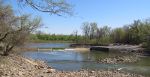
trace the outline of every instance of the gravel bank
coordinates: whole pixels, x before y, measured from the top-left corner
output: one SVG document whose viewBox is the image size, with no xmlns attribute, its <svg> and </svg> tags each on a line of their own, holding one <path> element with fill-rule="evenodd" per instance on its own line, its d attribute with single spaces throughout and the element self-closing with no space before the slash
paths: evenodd
<svg viewBox="0 0 150 77">
<path fill-rule="evenodd" d="M 68 72 L 58 71 L 46 65 L 44 62 L 40 61 L 36 61 L 27 59 L 22 57 L 18 55 L 16 55 L 12 54 L 6 57 L 4 57 L 0 56 L 0 77 L 143 77 L 145 76 L 133 74 L 121 72 L 122 71 L 95 71 L 83 70 L 75 72 Z"/>
<path fill-rule="evenodd" d="M 139 61 L 140 59 L 138 56 L 134 55 L 129 55 L 127 56 L 118 56 L 110 57 L 102 59 L 99 59 L 98 62 L 101 63 L 107 63 L 112 64 L 125 63 L 133 63 Z"/>
</svg>

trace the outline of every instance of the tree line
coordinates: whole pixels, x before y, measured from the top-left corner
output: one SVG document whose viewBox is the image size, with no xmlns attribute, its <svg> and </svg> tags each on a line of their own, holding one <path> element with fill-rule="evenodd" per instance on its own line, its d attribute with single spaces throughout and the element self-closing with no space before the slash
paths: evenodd
<svg viewBox="0 0 150 77">
<path fill-rule="evenodd" d="M 98 28 L 98 24 L 95 22 L 90 22 L 92 23 L 86 22 L 85 21 L 82 25 L 82 28 L 83 36 L 85 40 L 84 39 L 84 43 L 92 43 L 96 44 L 107 45 L 112 43 L 129 44 L 141 44 L 145 47 L 146 47 L 150 46 L 150 19 L 146 19 L 144 20 L 136 20 L 132 23 L 119 28 L 111 29 L 112 28 L 107 26 L 99 27 Z"/>
<path fill-rule="evenodd" d="M 82 35 L 78 35 L 76 31 L 73 35 L 54 35 L 44 34 L 40 35 L 36 34 L 32 34 L 32 32 L 36 30 L 41 24 L 41 20 L 38 16 L 34 18 L 29 15 L 21 15 L 17 16 L 15 15 L 13 10 L 10 5 L 5 5 L 2 0 L 0 0 L 0 51 L 2 51 L 4 55 L 8 55 L 11 50 L 15 47 L 21 46 L 23 44 L 27 41 L 27 39 L 31 38 L 31 36 L 35 36 L 37 39 L 48 40 L 70 40 L 77 43 L 84 44 L 96 44 L 107 45 L 112 43 L 131 44 L 142 44 L 144 48 L 145 47 L 150 48 L 150 19 L 140 20 L 136 20 L 132 23 L 128 25 L 118 28 L 112 29 L 111 27 L 105 26 L 99 27 L 97 23 L 95 22 L 85 22 L 82 24 L 82 28 L 81 28 L 83 33 Z M 33 0 L 15 0 L 17 1 L 22 5 L 26 4 L 26 5 L 31 7 L 39 11 L 57 15 L 60 16 L 64 15 L 65 14 L 71 15 L 72 13 L 70 4 L 69 4 L 64 0 L 57 1 L 49 0 L 51 1 L 43 0 Z"/>
<path fill-rule="evenodd" d="M 100 27 L 99 26 L 96 22 L 84 22 L 81 27 L 82 33 L 82 35 L 78 35 L 77 32 L 77 31 L 70 35 L 61 35 L 49 34 L 45 34 L 41 32 L 37 32 L 34 36 L 34 40 L 35 39 L 50 41 L 69 41 L 80 44 L 96 44 L 101 45 L 118 44 L 130 44 L 137 45 L 142 44 L 144 48 L 145 47 L 149 47 L 150 45 L 150 19 L 147 19 L 143 20 L 137 20 L 133 21 L 133 23 L 123 26 L 124 27 L 116 28 L 112 29 L 112 28 L 108 26 L 104 26 Z M 33 37 L 32 38 L 33 40 Z"/>
<path fill-rule="evenodd" d="M 80 40 L 78 39 L 83 37 L 79 35 L 77 36 L 76 36 L 73 34 L 68 35 L 58 34 L 48 34 L 37 31 L 39 32 L 35 34 L 31 34 L 30 36 L 30 40 L 34 42 L 38 42 L 42 41 L 49 42 L 58 42 L 56 41 L 61 42 L 74 42 L 78 41 Z"/>
</svg>

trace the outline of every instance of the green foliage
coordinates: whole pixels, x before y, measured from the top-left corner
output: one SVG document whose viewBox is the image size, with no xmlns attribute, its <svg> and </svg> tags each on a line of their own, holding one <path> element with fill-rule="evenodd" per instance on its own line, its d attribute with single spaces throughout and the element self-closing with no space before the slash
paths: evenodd
<svg viewBox="0 0 150 77">
<path fill-rule="evenodd" d="M 76 40 L 80 41 L 78 40 L 82 39 L 82 36 L 66 35 L 62 35 L 48 34 L 33 34 L 30 36 L 31 40 L 39 40 L 52 41 L 65 41 L 72 42 L 76 42 Z"/>
<path fill-rule="evenodd" d="M 145 42 L 142 43 L 142 47 L 144 48 L 148 48 L 146 49 L 150 50 L 150 35 L 148 35 Z"/>
<path fill-rule="evenodd" d="M 108 36 L 107 36 L 100 38 L 100 39 L 98 44 L 103 45 L 109 45 L 111 42 L 111 38 Z"/>
<path fill-rule="evenodd" d="M 111 29 L 110 27 L 106 26 L 98 28 L 98 26 L 96 22 L 90 22 L 92 23 L 86 22 L 84 24 L 83 22 L 82 29 L 83 34 L 84 40 L 83 38 L 84 44 L 90 44 L 88 43 L 93 44 L 99 44 L 104 45 L 110 43 L 111 41 L 110 35 Z"/>
<path fill-rule="evenodd" d="M 111 43 L 115 43 L 132 44 L 143 44 L 143 48 L 144 47 L 150 48 L 150 38 L 146 38 L 150 35 L 150 19 L 147 19 L 143 21 L 139 20 L 136 20 L 131 24 L 125 26 L 121 28 L 119 28 L 111 29 L 110 27 L 106 26 L 98 28 L 98 27 L 97 23 L 91 23 L 87 22 L 83 24 L 82 28 L 83 34 L 84 39 L 81 40 L 85 41 L 86 39 L 86 43 L 95 44 L 107 45 Z"/>
<path fill-rule="evenodd" d="M 143 21 L 139 20 L 134 21 L 132 24 L 127 25 L 120 28 L 111 29 L 111 28 L 107 26 L 99 27 L 98 26 L 96 22 L 91 22 L 93 23 L 86 22 L 82 24 L 82 29 L 83 35 L 77 35 L 77 32 L 74 33 L 76 34 L 68 35 L 60 35 L 50 34 L 46 34 L 39 32 L 36 34 L 32 34 L 31 38 L 34 40 L 38 40 L 55 41 L 69 41 L 82 44 L 94 44 L 107 45 L 113 43 L 130 44 L 143 44 L 143 47 L 150 48 L 150 38 L 147 37 L 150 35 L 150 19 L 147 19 Z"/>
<path fill-rule="evenodd" d="M 130 36 L 130 42 L 134 44 L 139 44 L 146 41 L 147 40 L 147 36 L 150 35 L 150 30 L 149 32 L 150 28 L 150 22 L 148 20 L 150 19 L 148 19 L 144 21 L 136 20 L 138 21 L 134 21 L 134 23 L 130 25 L 130 32 L 129 30 Z"/>
<path fill-rule="evenodd" d="M 124 43 L 126 32 L 121 28 L 117 28 L 113 30 L 111 35 L 113 40 L 114 40 L 114 43 Z"/>
</svg>

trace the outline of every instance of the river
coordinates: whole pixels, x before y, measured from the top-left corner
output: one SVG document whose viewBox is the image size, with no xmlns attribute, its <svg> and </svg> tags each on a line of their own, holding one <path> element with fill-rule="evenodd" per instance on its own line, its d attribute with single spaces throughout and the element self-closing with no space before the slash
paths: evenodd
<svg viewBox="0 0 150 77">
<path fill-rule="evenodd" d="M 54 68 L 58 70 L 65 71 L 77 71 L 82 69 L 99 70 L 115 70 L 120 69 L 124 71 L 135 73 L 141 74 L 145 75 L 150 76 L 150 57 L 142 56 L 140 58 L 141 60 L 135 63 L 131 63 L 117 64 L 113 64 L 97 63 L 97 60 L 110 56 L 119 55 L 123 55 L 125 54 L 115 53 L 105 53 L 100 51 L 90 52 L 89 51 L 85 52 L 78 52 L 74 50 L 60 50 L 46 51 L 42 51 L 41 49 L 41 52 L 24 52 L 23 54 L 25 57 L 34 59 L 39 60 L 45 61 L 47 64 Z M 33 48 L 69 48 L 69 44 L 67 43 L 31 43 L 33 44 L 29 44 L 26 46 Z"/>
</svg>

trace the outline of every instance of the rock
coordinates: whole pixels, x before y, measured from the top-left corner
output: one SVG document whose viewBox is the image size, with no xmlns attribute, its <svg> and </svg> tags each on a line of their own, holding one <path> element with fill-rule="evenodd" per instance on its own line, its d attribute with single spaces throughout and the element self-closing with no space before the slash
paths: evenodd
<svg viewBox="0 0 150 77">
<path fill-rule="evenodd" d="M 53 68 L 48 66 L 47 69 L 51 69 Z"/>
<path fill-rule="evenodd" d="M 36 65 L 34 66 L 38 69 L 41 69 L 45 67 L 41 65 Z"/>
<path fill-rule="evenodd" d="M 133 55 L 134 56 L 129 55 L 127 56 L 120 56 L 110 57 L 102 59 L 99 60 L 98 63 L 108 63 L 112 64 L 123 63 L 128 63 L 135 62 L 139 60 L 139 58 Z"/>
<path fill-rule="evenodd" d="M 19 71 L 18 75 L 19 73 L 19 76 L 21 76 L 23 75 L 23 72 Z"/>
<path fill-rule="evenodd" d="M 8 74 L 5 74 L 5 76 L 8 76 Z"/>
<path fill-rule="evenodd" d="M 90 71 L 90 73 L 94 73 L 96 71 Z"/>
<path fill-rule="evenodd" d="M 92 77 L 97 77 L 95 76 L 89 76 Z"/>
<path fill-rule="evenodd" d="M 1 70 L 0 73 L 0 75 L 3 75 L 4 74 Z"/>
<path fill-rule="evenodd" d="M 7 58 L 7 56 L 5 60 L 9 63 L 2 65 L 0 65 L 0 77 L 145 77 L 141 75 L 139 75 L 128 73 L 123 73 L 119 71 L 117 71 L 117 69 L 113 71 L 100 70 L 96 71 L 90 70 L 86 70 L 82 69 L 81 71 L 73 71 L 75 72 L 67 71 L 69 72 L 63 71 L 56 71 L 56 70 L 51 68 L 44 64 L 37 64 L 42 66 L 36 66 L 30 63 L 26 60 L 22 59 L 22 57 L 20 56 L 16 57 L 16 55 L 12 55 L 14 56 L 8 56 L 8 60 Z M 115 58 L 109 58 L 100 60 L 104 62 L 105 61 L 109 63 L 113 63 L 118 61 L 116 61 L 117 59 Z M 121 57 L 123 60 L 125 59 Z M 38 68 L 40 69 L 37 69 Z M 43 68 L 45 69 L 42 69 Z"/>
<path fill-rule="evenodd" d="M 48 69 L 46 73 L 52 73 L 56 71 L 55 69 Z"/>
<path fill-rule="evenodd" d="M 125 60 L 121 59 L 117 59 L 117 62 L 123 62 Z"/>
</svg>

